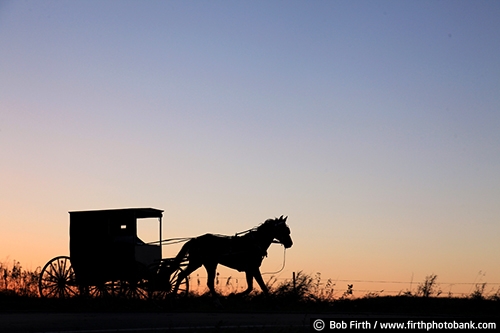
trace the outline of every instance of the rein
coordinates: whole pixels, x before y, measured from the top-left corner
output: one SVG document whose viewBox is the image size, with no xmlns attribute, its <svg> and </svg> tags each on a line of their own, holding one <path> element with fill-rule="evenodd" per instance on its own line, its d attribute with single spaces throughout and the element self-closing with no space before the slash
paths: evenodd
<svg viewBox="0 0 500 333">
<path fill-rule="evenodd" d="M 277 274 L 281 272 L 284 269 L 286 261 L 286 249 L 287 248 L 283 247 L 283 261 L 282 266 L 278 271 L 272 272 L 266 272 L 260 274 L 262 275 Z"/>
<path fill-rule="evenodd" d="M 159 245 L 160 243 L 163 245 L 168 245 L 172 244 L 183 243 L 188 241 L 194 238 L 195 237 L 188 237 L 184 238 L 175 238 L 165 239 L 160 241 L 156 241 L 145 243 L 148 245 Z"/>
<path fill-rule="evenodd" d="M 279 244 L 283 245 L 283 260 L 281 268 L 279 270 L 272 272 L 266 272 L 260 274 L 262 275 L 267 275 L 272 274 L 274 275 L 279 273 L 282 272 L 285 267 L 286 261 L 286 248 L 282 242 L 276 239 L 273 239 L 272 244 Z M 258 226 L 245 231 L 237 233 L 234 235 L 237 236 L 247 234 L 253 231 L 257 231 Z"/>
<path fill-rule="evenodd" d="M 182 238 L 176 238 L 164 239 L 160 241 L 156 241 L 145 243 L 148 245 L 159 245 L 160 243 L 163 245 L 168 245 L 172 244 L 183 243 L 195 238 L 197 237 L 184 237 Z M 236 233 L 235 236 L 238 237 L 249 233 L 253 231 L 257 231 L 257 227 L 253 227 L 253 228 L 240 232 Z M 232 237 L 230 236 L 217 234 L 213 234 L 214 236 L 225 237 Z"/>
</svg>

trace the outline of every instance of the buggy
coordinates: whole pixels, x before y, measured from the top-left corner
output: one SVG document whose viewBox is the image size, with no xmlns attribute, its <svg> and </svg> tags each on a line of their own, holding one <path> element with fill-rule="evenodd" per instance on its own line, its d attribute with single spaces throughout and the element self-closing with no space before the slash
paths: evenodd
<svg viewBox="0 0 500 333">
<path fill-rule="evenodd" d="M 59 256 L 52 259 L 41 270 L 39 282 L 39 292 L 42 297 L 56 297 L 63 298 L 84 295 L 95 297 L 117 296 L 131 298 L 146 298 L 153 297 L 162 298 L 172 293 L 173 287 L 177 285 L 182 286 L 175 292 L 187 294 L 189 289 L 189 282 L 187 276 L 177 284 L 178 277 L 185 266 L 184 262 L 172 269 L 171 265 L 173 258 L 162 259 L 162 219 L 163 211 L 151 208 L 127 208 L 120 209 L 81 211 L 75 211 L 69 212 L 70 218 L 69 237 L 69 256 Z M 137 224 L 139 219 L 158 218 L 159 240 L 151 243 L 145 243 L 137 235 Z"/>
</svg>

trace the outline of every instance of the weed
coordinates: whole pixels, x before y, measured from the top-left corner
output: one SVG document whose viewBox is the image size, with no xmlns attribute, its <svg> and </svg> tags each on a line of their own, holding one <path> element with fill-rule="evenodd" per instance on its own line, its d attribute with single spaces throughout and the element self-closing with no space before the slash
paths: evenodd
<svg viewBox="0 0 500 333">
<path fill-rule="evenodd" d="M 380 293 L 384 291 L 383 290 L 379 292 L 378 291 L 374 292 L 369 292 L 364 295 L 363 298 L 367 299 L 371 298 L 375 298 L 380 297 Z"/>
<path fill-rule="evenodd" d="M 312 281 L 314 281 L 312 277 L 299 271 L 292 280 L 285 280 L 276 287 L 274 289 L 272 285 L 275 281 L 270 285 L 270 292 L 274 295 L 278 297 L 285 297 L 283 296 L 291 297 L 299 299 L 309 299 L 314 298 L 314 291 L 315 286 Z"/>
<path fill-rule="evenodd" d="M 487 298 L 494 301 L 500 301 L 500 287 L 498 287 L 496 291 L 497 292 L 495 292 L 491 295 Z"/>
<path fill-rule="evenodd" d="M 351 298 L 353 295 L 353 284 L 348 284 L 347 287 L 346 291 L 344 291 L 344 292 L 340 298 L 342 300 Z"/>
<path fill-rule="evenodd" d="M 439 286 L 436 282 L 437 278 L 437 274 L 433 274 L 426 276 L 424 282 L 418 286 L 416 295 L 424 297 L 439 296 L 442 292 Z"/>
<path fill-rule="evenodd" d="M 477 283 L 479 284 L 475 284 L 475 286 L 474 290 L 470 295 L 469 297 L 472 299 L 484 299 L 484 292 L 486 287 L 486 283 Z"/>
</svg>

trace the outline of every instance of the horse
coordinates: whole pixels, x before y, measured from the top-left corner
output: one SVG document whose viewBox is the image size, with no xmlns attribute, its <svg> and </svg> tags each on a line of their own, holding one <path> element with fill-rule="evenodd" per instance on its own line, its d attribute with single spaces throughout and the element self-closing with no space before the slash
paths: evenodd
<svg viewBox="0 0 500 333">
<path fill-rule="evenodd" d="M 204 265 L 207 272 L 207 285 L 212 295 L 216 297 L 214 282 L 218 263 L 246 274 L 247 289 L 240 294 L 249 294 L 253 289 L 253 279 L 255 279 L 264 294 L 268 295 L 268 289 L 263 280 L 260 270 L 261 263 L 267 255 L 267 250 L 272 243 L 280 243 L 286 248 L 290 248 L 293 244 L 290 234 L 290 230 L 286 223 L 287 217 L 282 216 L 279 218 L 269 219 L 260 225 L 245 232 L 231 236 L 207 234 L 193 238 L 185 243 L 175 258 L 171 267 L 175 270 L 179 267 L 181 262 L 188 261 L 187 267 L 180 273 L 172 294 L 176 294 L 180 284 L 184 279 L 197 269 Z"/>
</svg>

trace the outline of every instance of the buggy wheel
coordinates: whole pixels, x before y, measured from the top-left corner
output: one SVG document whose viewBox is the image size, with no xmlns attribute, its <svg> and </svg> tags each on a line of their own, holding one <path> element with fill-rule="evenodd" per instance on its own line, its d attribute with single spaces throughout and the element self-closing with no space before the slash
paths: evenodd
<svg viewBox="0 0 500 333">
<path fill-rule="evenodd" d="M 143 264 L 139 262 L 135 262 L 135 268 L 129 277 L 125 279 L 118 281 L 119 289 L 119 296 L 129 299 L 148 299 L 150 295 L 150 279 L 151 273 L 147 267 Z"/>
<path fill-rule="evenodd" d="M 85 293 L 88 297 L 93 298 L 114 298 L 137 299 L 147 299 L 149 296 L 149 289 L 146 280 L 140 279 L 142 280 L 135 280 L 131 281 L 125 280 L 120 280 L 108 281 L 102 284 L 89 286 L 89 287 L 85 289 Z"/>
<path fill-rule="evenodd" d="M 92 286 L 85 287 L 83 290 L 85 297 L 96 298 L 101 298 L 105 297 L 106 293 L 106 291 L 103 286 L 99 285 L 100 286 L 96 286 L 90 285 Z"/>
<path fill-rule="evenodd" d="M 110 281 L 97 285 L 92 285 L 87 287 L 85 291 L 86 291 L 86 295 L 92 298 L 96 298 L 117 297 L 120 293 L 120 285 L 118 282 L 114 281 Z"/>
<path fill-rule="evenodd" d="M 49 261 L 43 268 L 40 274 L 39 283 L 39 292 L 41 297 L 48 297 L 67 298 L 77 296 L 79 293 L 79 289 L 76 283 L 75 274 L 71 264 L 70 258 L 66 256 L 59 256 Z"/>
<path fill-rule="evenodd" d="M 157 285 L 155 285 L 155 289 L 152 293 L 152 297 L 156 300 L 162 300 L 174 295 L 173 291 L 179 279 L 179 274 L 184 271 L 180 268 L 175 271 L 169 276 L 168 281 L 158 281 Z M 189 291 L 189 277 L 185 277 L 180 283 L 178 289 L 175 294 L 181 296 L 187 296 Z"/>
<path fill-rule="evenodd" d="M 187 296 L 189 291 L 189 276 L 188 276 L 183 279 L 180 282 L 178 290 L 176 292 L 177 295 L 182 295 Z M 173 293 L 173 289 L 174 289 L 179 280 L 179 274 L 184 271 L 180 268 L 174 272 L 171 276 L 170 280 L 170 284 L 172 288 L 171 292 Z"/>
<path fill-rule="evenodd" d="M 123 297 L 127 299 L 149 299 L 149 294 L 148 281 L 144 279 L 141 279 L 137 281 L 129 281 L 125 280 L 119 281 L 119 297 Z"/>
</svg>

